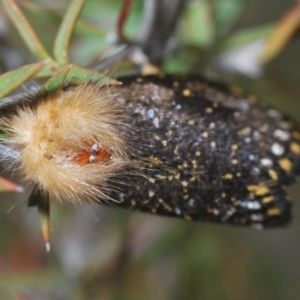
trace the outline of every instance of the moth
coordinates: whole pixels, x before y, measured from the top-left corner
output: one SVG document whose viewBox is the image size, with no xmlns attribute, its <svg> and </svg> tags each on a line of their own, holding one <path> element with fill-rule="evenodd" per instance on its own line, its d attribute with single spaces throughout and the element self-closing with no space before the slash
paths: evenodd
<svg viewBox="0 0 300 300">
<path fill-rule="evenodd" d="M 286 224 L 291 219 L 291 203 L 287 197 L 286 187 L 295 181 L 296 176 L 300 171 L 300 127 L 290 118 L 251 95 L 245 94 L 238 88 L 206 80 L 198 76 L 151 75 L 145 76 L 130 76 L 119 78 L 120 85 L 106 86 L 90 81 L 81 84 L 67 83 L 57 91 L 49 93 L 30 92 L 0 101 L 0 127 L 5 136 L 0 147 L 2 159 L 27 185 L 29 205 L 36 205 L 43 201 L 95 202 L 116 207 L 125 207 L 160 215 L 182 218 L 186 220 L 205 221 L 249 226 L 258 229 Z"/>
</svg>

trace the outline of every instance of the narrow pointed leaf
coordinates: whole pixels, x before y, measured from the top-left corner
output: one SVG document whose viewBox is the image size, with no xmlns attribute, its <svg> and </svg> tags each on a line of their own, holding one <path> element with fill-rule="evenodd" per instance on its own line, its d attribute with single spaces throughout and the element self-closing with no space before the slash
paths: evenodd
<svg viewBox="0 0 300 300">
<path fill-rule="evenodd" d="M 41 94 L 45 93 L 49 93 L 53 92 L 63 86 L 64 82 L 81 83 L 85 82 L 90 80 L 99 82 L 102 85 L 108 85 L 106 84 L 114 85 L 118 85 L 119 82 L 107 76 L 102 73 L 85 68 L 74 65 L 69 65 L 59 72 L 45 83 L 41 90 L 40 89 Z"/>
<path fill-rule="evenodd" d="M 67 75 L 66 79 L 70 81 L 77 82 L 83 82 L 89 80 L 94 81 L 98 81 L 100 84 L 105 85 L 109 84 L 112 85 L 116 85 L 121 84 L 116 80 L 111 78 L 102 73 L 89 69 L 77 66 L 78 65 L 73 65 Z"/>
<path fill-rule="evenodd" d="M 61 71 L 56 74 L 55 76 L 50 78 L 41 89 L 41 93 L 49 93 L 53 92 L 63 85 L 64 82 L 67 76 L 70 71 L 71 65 L 69 65 Z"/>
<path fill-rule="evenodd" d="M 265 62 L 270 60 L 276 56 L 286 45 L 290 39 L 300 26 L 300 2 L 295 7 L 284 16 L 275 27 L 267 40 L 266 45 L 260 57 L 261 61 Z"/>
<path fill-rule="evenodd" d="M 62 13 L 43 6 L 39 4 L 31 2 L 22 2 L 20 4 L 24 10 L 28 13 L 33 17 L 37 19 L 44 20 L 48 20 L 51 22 L 56 24 L 61 22 L 63 18 L 63 14 Z M 104 29 L 92 23 L 80 19 L 76 22 L 75 31 L 87 37 L 104 38 L 108 34 L 107 29 Z"/>
<path fill-rule="evenodd" d="M 46 62 L 39 62 L 37 63 L 25 65 L 21 67 L 0 75 L 0 98 L 1 98 L 8 94 L 24 83 L 45 66 Z"/>
<path fill-rule="evenodd" d="M 7 13 L 19 32 L 27 46 L 34 55 L 40 60 L 50 59 L 50 56 L 39 39 L 36 35 L 33 29 L 28 21 L 17 5 L 14 0 L 2 0 L 3 5 Z"/>
<path fill-rule="evenodd" d="M 183 32 L 182 37 L 184 42 L 187 43 L 204 47 L 208 46 L 214 41 L 216 32 L 214 21 L 213 19 L 212 6 L 211 2 L 206 0 L 207 1 L 196 1 L 191 3 L 187 7 L 183 20 Z"/>
<path fill-rule="evenodd" d="M 222 43 L 220 45 L 218 48 L 219 52 L 222 53 L 225 51 L 228 51 L 236 48 L 242 46 L 252 43 L 258 40 L 266 39 L 266 38 L 270 33 L 272 30 L 273 26 L 269 24 L 268 24 L 248 29 L 242 30 L 237 32 L 227 39 Z"/>
<path fill-rule="evenodd" d="M 47 252 L 50 252 L 51 248 L 50 241 L 50 233 L 51 229 L 50 214 L 50 204 L 49 199 L 44 199 L 43 201 L 38 204 L 38 210 L 42 232 L 44 242 L 45 246 Z"/>
<path fill-rule="evenodd" d="M 73 0 L 69 5 L 66 13 L 64 17 L 55 40 L 54 47 L 54 56 L 57 61 L 62 64 L 66 64 L 68 61 L 68 53 L 71 36 L 72 36 L 76 22 L 82 10 L 84 3 L 85 5 L 85 0 Z"/>
</svg>

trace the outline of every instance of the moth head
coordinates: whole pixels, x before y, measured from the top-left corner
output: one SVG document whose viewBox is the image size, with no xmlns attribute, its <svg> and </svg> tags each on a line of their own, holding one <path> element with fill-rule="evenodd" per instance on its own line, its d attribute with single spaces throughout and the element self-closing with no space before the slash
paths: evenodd
<svg viewBox="0 0 300 300">
<path fill-rule="evenodd" d="M 92 83 L 85 83 L 60 89 L 55 92 L 39 97 L 34 105 L 19 105 L 15 112 L 2 120 L 2 128 L 6 134 L 5 143 L 12 149 L 19 152 L 18 159 L 12 164 L 17 167 L 18 172 L 29 186 L 40 189 L 44 194 L 48 194 L 50 198 L 75 201 L 100 201 L 109 198 L 106 192 L 109 188 L 108 180 L 121 172 L 128 163 L 128 142 L 126 136 L 126 118 L 121 104 L 117 102 L 116 95 L 112 89 Z"/>
</svg>

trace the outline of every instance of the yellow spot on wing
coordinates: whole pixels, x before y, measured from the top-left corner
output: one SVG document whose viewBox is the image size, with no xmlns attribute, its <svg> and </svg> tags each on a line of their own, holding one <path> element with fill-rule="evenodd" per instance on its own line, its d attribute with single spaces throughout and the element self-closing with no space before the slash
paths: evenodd
<svg viewBox="0 0 300 300">
<path fill-rule="evenodd" d="M 281 214 L 281 210 L 279 208 L 275 207 L 273 208 L 271 208 L 267 210 L 267 215 L 272 216 L 277 216 Z"/>
<path fill-rule="evenodd" d="M 267 204 L 275 200 L 274 196 L 266 196 L 268 197 L 264 197 L 262 200 L 263 203 L 266 204 Z"/>
<path fill-rule="evenodd" d="M 197 156 L 201 156 L 201 152 L 200 151 L 196 151 L 195 154 Z"/>
<path fill-rule="evenodd" d="M 202 135 L 203 138 L 208 138 L 208 132 L 203 132 Z"/>
<path fill-rule="evenodd" d="M 292 152 L 297 155 L 300 155 L 300 148 L 299 144 L 295 143 L 291 143 L 290 146 L 290 148 L 291 152 Z"/>
<path fill-rule="evenodd" d="M 269 193 L 269 188 L 267 186 L 261 185 L 251 185 L 247 186 L 248 191 L 253 192 L 254 194 L 258 196 L 262 196 L 268 193 Z"/>
<path fill-rule="evenodd" d="M 180 173 L 177 173 L 174 175 L 175 179 L 179 179 L 180 177 Z"/>
<path fill-rule="evenodd" d="M 183 181 L 181 182 L 182 186 L 187 187 L 188 185 L 188 181 Z"/>
<path fill-rule="evenodd" d="M 292 163 L 289 159 L 285 158 L 284 159 L 280 159 L 278 162 L 280 166 L 284 171 L 289 172 L 291 171 L 292 167 Z"/>
<path fill-rule="evenodd" d="M 251 128 L 250 127 L 246 127 L 238 131 L 238 134 L 244 136 L 249 136 L 251 133 Z"/>
<path fill-rule="evenodd" d="M 238 145 L 236 144 L 232 144 L 231 147 L 232 151 L 236 151 L 238 149 Z"/>
<path fill-rule="evenodd" d="M 149 190 L 148 195 L 150 198 L 154 197 L 155 194 L 154 191 Z"/>
<path fill-rule="evenodd" d="M 154 178 L 148 178 L 149 182 L 150 182 L 154 184 L 156 181 Z"/>
<path fill-rule="evenodd" d="M 161 142 L 164 147 L 166 147 L 168 143 L 167 140 L 162 140 Z"/>
<path fill-rule="evenodd" d="M 238 164 L 238 160 L 236 159 L 232 159 L 231 162 L 233 165 L 237 165 Z"/>
<path fill-rule="evenodd" d="M 158 201 L 164 208 L 166 210 L 170 212 L 174 210 L 161 198 L 159 198 Z"/>
<path fill-rule="evenodd" d="M 278 180 L 278 175 L 275 170 L 271 169 L 270 170 L 269 168 L 268 173 L 271 179 L 276 180 L 274 181 Z"/>
<path fill-rule="evenodd" d="M 188 97 L 192 95 L 192 93 L 190 89 L 184 89 L 182 92 L 183 96 Z"/>
<path fill-rule="evenodd" d="M 216 148 L 216 142 L 214 141 L 213 140 L 210 144 L 211 148 Z"/>
<path fill-rule="evenodd" d="M 213 108 L 209 107 L 207 108 L 206 108 L 205 112 L 209 114 L 213 112 Z"/>
<path fill-rule="evenodd" d="M 233 178 L 233 174 L 229 173 L 225 174 L 223 177 L 222 175 L 222 179 L 231 180 Z"/>
</svg>

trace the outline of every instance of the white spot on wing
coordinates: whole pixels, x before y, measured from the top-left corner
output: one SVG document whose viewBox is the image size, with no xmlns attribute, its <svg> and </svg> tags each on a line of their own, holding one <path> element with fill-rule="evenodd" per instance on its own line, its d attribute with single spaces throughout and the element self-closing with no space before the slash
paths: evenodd
<svg viewBox="0 0 300 300">
<path fill-rule="evenodd" d="M 272 144 L 271 149 L 272 153 L 277 156 L 282 156 L 280 155 L 284 154 L 284 148 L 281 144 L 277 143 L 273 143 L 275 144 Z"/>
<path fill-rule="evenodd" d="M 271 159 L 267 158 L 262 158 L 260 161 L 261 165 L 265 167 L 269 167 L 273 166 L 273 163 Z"/>
<path fill-rule="evenodd" d="M 288 141 L 290 138 L 290 133 L 286 131 L 280 129 L 276 129 L 273 134 L 273 136 L 281 141 Z"/>
</svg>

